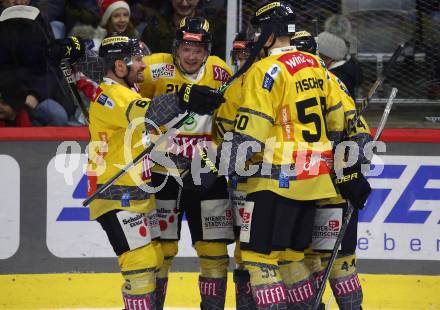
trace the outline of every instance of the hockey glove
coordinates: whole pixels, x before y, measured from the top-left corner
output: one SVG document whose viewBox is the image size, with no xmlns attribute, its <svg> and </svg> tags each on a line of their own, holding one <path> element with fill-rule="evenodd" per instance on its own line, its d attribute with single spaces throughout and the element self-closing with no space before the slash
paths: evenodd
<svg viewBox="0 0 440 310">
<path fill-rule="evenodd" d="M 60 60 L 67 59 L 71 63 L 75 63 L 79 59 L 84 56 L 85 52 L 85 41 L 78 37 L 71 36 L 63 39 L 57 39 L 54 43 L 49 46 L 49 55 L 52 59 L 58 63 L 62 61 Z"/>
<path fill-rule="evenodd" d="M 222 94 L 211 88 L 207 86 L 203 86 L 194 84 L 183 84 L 178 93 L 179 103 L 185 110 L 194 112 L 201 115 L 206 114 L 211 114 L 216 109 L 225 101 Z"/>
<path fill-rule="evenodd" d="M 354 166 L 343 169 L 343 176 L 337 179 L 336 180 L 336 184 L 339 190 L 342 197 L 350 202 L 355 208 L 359 209 L 363 209 L 366 201 L 371 191 L 371 188 L 369 183 L 363 175 L 361 171 L 361 165 L 359 164 L 354 165 Z"/>
</svg>

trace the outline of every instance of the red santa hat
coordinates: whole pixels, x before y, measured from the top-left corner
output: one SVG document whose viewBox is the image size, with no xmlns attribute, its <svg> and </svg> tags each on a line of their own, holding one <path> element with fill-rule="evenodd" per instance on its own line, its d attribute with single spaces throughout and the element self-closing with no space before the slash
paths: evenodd
<svg viewBox="0 0 440 310">
<path fill-rule="evenodd" d="M 101 19 L 101 26 L 105 26 L 110 18 L 113 12 L 118 9 L 123 8 L 127 9 L 130 14 L 130 8 L 127 2 L 126 1 L 108 0 L 98 0 L 98 5 L 100 9 Z"/>
</svg>

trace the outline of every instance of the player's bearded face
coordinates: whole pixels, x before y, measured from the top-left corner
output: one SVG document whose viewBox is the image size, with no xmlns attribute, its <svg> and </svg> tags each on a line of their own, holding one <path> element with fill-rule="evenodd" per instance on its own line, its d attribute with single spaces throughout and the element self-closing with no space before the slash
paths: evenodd
<svg viewBox="0 0 440 310">
<path fill-rule="evenodd" d="M 142 58 L 141 54 L 137 56 L 132 56 L 132 63 L 128 77 L 128 80 L 133 83 L 141 83 L 144 81 L 144 77 L 143 72 L 145 70 L 146 66 L 142 59 Z"/>
<path fill-rule="evenodd" d="M 192 74 L 199 71 L 207 56 L 208 56 L 208 52 L 205 46 L 200 44 L 195 44 L 181 43 L 177 50 L 177 57 L 180 65 L 186 73 Z"/>
</svg>

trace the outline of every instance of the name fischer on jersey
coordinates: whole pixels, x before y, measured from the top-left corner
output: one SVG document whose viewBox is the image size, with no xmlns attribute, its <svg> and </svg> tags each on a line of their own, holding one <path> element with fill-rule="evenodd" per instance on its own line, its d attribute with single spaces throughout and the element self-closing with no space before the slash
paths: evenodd
<svg viewBox="0 0 440 310">
<path fill-rule="evenodd" d="M 322 79 L 313 78 L 309 78 L 307 79 L 302 79 L 301 81 L 297 81 L 295 84 L 297 93 L 298 92 L 301 92 L 306 91 L 311 89 L 320 88 L 322 91 L 323 89 L 323 85 L 324 83 Z"/>
</svg>

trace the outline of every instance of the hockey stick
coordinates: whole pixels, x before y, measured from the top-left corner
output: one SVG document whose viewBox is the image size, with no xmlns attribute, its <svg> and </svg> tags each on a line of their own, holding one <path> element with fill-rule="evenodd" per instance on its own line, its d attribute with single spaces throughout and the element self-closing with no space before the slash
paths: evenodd
<svg viewBox="0 0 440 310">
<path fill-rule="evenodd" d="M 85 118 L 85 120 L 88 126 L 89 120 L 89 116 L 88 111 L 84 104 L 76 87 L 76 83 L 75 78 L 73 74 L 73 70 L 68 60 L 69 59 L 62 59 L 61 62 L 60 68 L 69 86 L 69 89 L 76 105 L 79 107 Z"/>
<path fill-rule="evenodd" d="M 347 130 L 345 132 L 345 138 L 353 131 L 357 124 L 361 116 L 367 108 L 373 96 L 376 92 L 379 87 L 389 75 L 391 69 L 394 65 L 405 47 L 408 43 L 399 44 L 393 53 L 388 64 L 384 69 L 379 75 L 376 80 L 373 84 L 368 91 L 367 95 L 362 102 L 360 107 L 356 109 L 356 114 L 354 120 L 351 122 L 349 122 Z"/>
<path fill-rule="evenodd" d="M 381 119 L 379 123 L 379 125 L 376 131 L 373 141 L 378 141 L 383 131 L 385 124 L 386 120 L 387 120 L 393 104 L 393 100 L 394 100 L 398 91 L 398 89 L 393 87 L 389 98 L 386 105 Z"/>
<path fill-rule="evenodd" d="M 233 81 L 246 72 L 253 63 L 257 57 L 260 50 L 261 50 L 272 33 L 273 29 L 273 26 L 269 25 L 264 27 L 260 36 L 258 40 L 253 48 L 249 57 L 246 61 L 242 68 L 241 68 L 227 81 L 218 89 L 219 93 L 223 94 Z M 160 143 L 161 139 L 156 143 L 152 143 L 134 159 L 95 191 L 93 194 L 83 201 L 82 205 L 85 206 L 89 205 L 99 195 L 109 188 L 115 182 L 129 170 L 143 160 L 146 156 L 150 154 L 156 144 Z M 178 129 L 189 119 L 190 119 L 197 114 L 193 112 L 191 112 L 186 114 L 177 122 L 169 129 Z"/>
<path fill-rule="evenodd" d="M 340 230 L 334 246 L 329 260 L 323 276 L 322 278 L 321 285 L 318 289 L 317 295 L 314 302 L 312 309 L 316 310 L 319 308 L 326 284 L 338 253 L 341 244 L 345 235 L 346 230 L 351 219 L 354 209 L 353 205 L 348 202 L 348 207 Z M 397 88 L 392 88 L 390 96 L 388 100 L 379 124 L 374 138 L 373 143 L 377 141 L 380 137 L 382 133 L 386 123 L 393 104 L 393 101 L 397 93 Z"/>
<path fill-rule="evenodd" d="M 39 9 L 35 7 L 23 5 L 17 5 L 5 9 L 2 13 L 0 17 L 0 22 L 9 21 L 16 19 L 18 20 L 23 19 L 31 21 L 35 23 L 41 31 L 44 36 L 47 45 L 52 44 L 55 40 L 51 31 L 45 27 L 45 23 L 42 19 Z M 75 80 L 72 74 L 72 70 L 70 64 L 67 59 L 63 59 L 61 62 L 59 69 L 60 69 L 68 86 L 71 97 L 75 105 L 79 107 L 88 122 L 88 113 L 86 108 L 77 90 Z M 60 85 L 63 90 L 64 88 Z M 57 76 L 55 72 L 55 76 Z"/>
<path fill-rule="evenodd" d="M 313 35 L 316 45 L 316 55 L 319 56 L 319 48 L 318 41 L 319 27 L 318 18 L 314 18 L 312 21 L 313 29 Z"/>
</svg>

